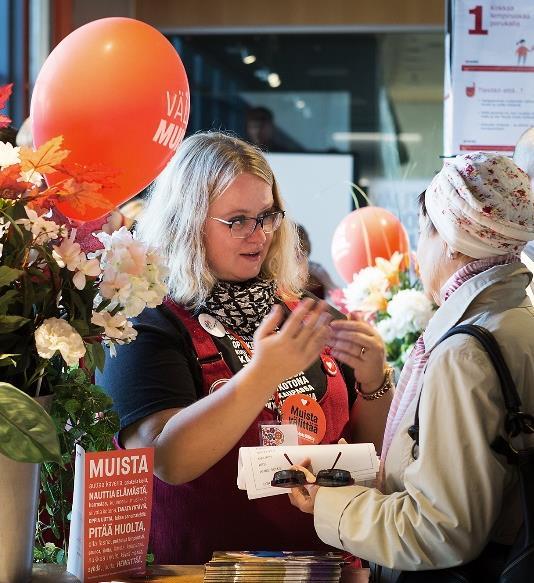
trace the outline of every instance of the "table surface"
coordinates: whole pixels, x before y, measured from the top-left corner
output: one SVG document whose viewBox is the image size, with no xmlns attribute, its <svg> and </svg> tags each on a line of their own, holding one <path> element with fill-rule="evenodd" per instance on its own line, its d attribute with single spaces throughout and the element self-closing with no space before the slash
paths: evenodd
<svg viewBox="0 0 534 583">
<path fill-rule="evenodd" d="M 119 577 L 109 580 L 115 583 L 141 583 L 145 582 L 162 583 L 203 583 L 204 577 L 204 565 L 158 565 L 147 568 L 147 575 L 133 578 L 123 578 Z M 72 575 L 66 572 L 64 566 L 48 564 L 47 565 L 37 564 L 33 566 L 32 583 L 79 583 L 78 579 Z M 342 581 L 349 583 L 367 583 L 369 578 L 369 569 L 352 569 L 344 574 Z"/>
<path fill-rule="evenodd" d="M 110 579 L 117 583 L 119 582 L 130 583 L 154 582 L 169 583 L 202 583 L 204 576 L 204 565 L 198 565 L 191 566 L 187 565 L 168 566 L 166 565 L 159 565 L 148 568 L 146 576 L 131 578 L 123 578 L 119 577 Z M 35 564 L 33 570 L 31 583 L 79 583 L 78 579 L 72 575 L 66 572 L 64 566 L 48 564 Z"/>
</svg>

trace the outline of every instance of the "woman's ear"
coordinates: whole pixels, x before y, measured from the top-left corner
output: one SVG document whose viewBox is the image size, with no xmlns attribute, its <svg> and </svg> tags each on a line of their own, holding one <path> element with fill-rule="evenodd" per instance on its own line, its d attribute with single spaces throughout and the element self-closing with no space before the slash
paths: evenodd
<svg viewBox="0 0 534 583">
<path fill-rule="evenodd" d="M 459 256 L 459 252 L 455 251 L 452 249 L 447 245 L 447 248 L 446 255 L 449 260 L 454 260 L 458 258 Z"/>
</svg>

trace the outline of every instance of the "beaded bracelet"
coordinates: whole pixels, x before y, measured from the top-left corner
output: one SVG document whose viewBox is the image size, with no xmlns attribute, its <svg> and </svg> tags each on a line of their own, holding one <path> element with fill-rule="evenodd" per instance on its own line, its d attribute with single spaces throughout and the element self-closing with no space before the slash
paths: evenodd
<svg viewBox="0 0 534 583">
<path fill-rule="evenodd" d="M 356 385 L 356 390 L 357 394 L 361 396 L 365 400 L 375 400 L 380 398 L 386 394 L 393 386 L 393 376 L 394 371 L 392 367 L 387 367 L 385 371 L 384 379 L 382 383 L 379 388 L 374 391 L 370 393 L 366 393 L 361 390 L 361 383 L 357 382 Z"/>
</svg>

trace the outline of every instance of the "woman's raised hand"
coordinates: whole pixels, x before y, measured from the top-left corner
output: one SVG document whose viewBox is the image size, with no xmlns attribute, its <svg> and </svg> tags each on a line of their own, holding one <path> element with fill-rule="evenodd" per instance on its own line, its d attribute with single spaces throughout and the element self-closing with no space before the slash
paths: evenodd
<svg viewBox="0 0 534 583">
<path fill-rule="evenodd" d="M 278 333 L 277 330 L 282 321 L 283 313 L 281 306 L 275 305 L 269 315 L 265 317 L 254 335 L 254 354 L 249 366 L 259 367 L 270 380 L 277 384 L 307 368 L 317 359 L 330 337 L 330 327 L 331 317 L 328 313 L 326 302 L 315 302 L 310 299 L 304 299 L 288 317 Z"/>
<path fill-rule="evenodd" d="M 364 321 L 348 320 L 336 320 L 331 323 L 332 336 L 330 342 L 332 356 L 338 360 L 354 368 L 356 379 L 363 385 L 376 388 L 380 386 L 384 379 L 385 359 L 385 349 L 383 340 L 375 328 Z"/>
</svg>

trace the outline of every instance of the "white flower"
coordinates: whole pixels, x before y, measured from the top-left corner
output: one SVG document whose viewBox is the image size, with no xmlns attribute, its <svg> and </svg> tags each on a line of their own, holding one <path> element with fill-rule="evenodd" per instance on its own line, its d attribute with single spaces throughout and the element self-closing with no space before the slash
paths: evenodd
<svg viewBox="0 0 534 583">
<path fill-rule="evenodd" d="M 346 300 L 346 306 L 349 311 L 374 311 L 385 308 L 385 300 L 388 296 L 388 287 L 389 283 L 387 277 L 381 269 L 374 267 L 367 267 L 355 274 L 352 282 L 343 290 Z"/>
<path fill-rule="evenodd" d="M 75 241 L 76 229 L 73 228 L 68 238 L 64 238 L 59 246 L 53 246 L 52 255 L 59 267 L 66 267 L 70 271 L 75 271 L 84 256 L 84 255 L 81 251 L 80 245 Z"/>
<path fill-rule="evenodd" d="M 0 142 L 0 170 L 12 165 L 20 163 L 20 157 L 19 155 L 20 147 L 14 147 L 11 143 L 5 142 Z"/>
<path fill-rule="evenodd" d="M 391 317 L 390 327 L 395 330 L 395 337 L 401 338 L 410 332 L 414 333 L 418 333 L 425 329 L 429 321 L 433 314 L 433 304 L 423 292 L 413 289 L 406 289 L 398 292 L 391 300 L 388 304 L 387 311 Z"/>
<path fill-rule="evenodd" d="M 96 277 L 101 274 L 100 264 L 98 259 L 94 259 L 88 260 L 83 253 L 83 256 L 80 260 L 77 266 L 76 272 L 73 278 L 73 282 L 75 286 L 78 290 L 84 289 L 86 284 L 86 276 L 92 277 Z"/>
<path fill-rule="evenodd" d="M 120 345 L 132 342 L 137 336 L 137 332 L 133 327 L 130 321 L 125 317 L 124 313 L 120 311 L 113 315 L 106 311 L 100 312 L 93 312 L 91 322 L 104 328 L 104 335 L 103 341 L 109 348 L 111 357 L 116 356 L 116 344 Z"/>
<path fill-rule="evenodd" d="M 33 184 L 37 186 L 41 185 L 43 180 L 43 176 L 38 172 L 34 170 L 29 170 L 27 171 L 21 171 L 19 180 L 17 181 L 21 182 L 21 181 Z"/>
<path fill-rule="evenodd" d="M 15 222 L 24 226 L 25 229 L 31 232 L 34 238 L 33 244 L 41 245 L 53 240 L 57 239 L 61 236 L 65 236 L 66 232 L 65 227 L 59 225 L 53 221 L 46 220 L 45 215 L 39 216 L 36 211 L 26 206 L 25 211 L 28 218 L 26 219 L 19 219 Z"/>
<path fill-rule="evenodd" d="M 73 366 L 77 364 L 80 358 L 85 355 L 86 349 L 82 339 L 78 333 L 67 321 L 53 317 L 45 320 L 42 325 L 37 328 L 35 332 L 35 341 L 38 353 L 41 357 L 49 359 L 59 350 L 64 360 L 68 366 Z"/>
<path fill-rule="evenodd" d="M 110 339 L 116 340 L 120 343 L 131 342 L 136 338 L 137 332 L 133 327 L 130 321 L 125 317 L 124 313 L 120 311 L 113 315 L 106 311 L 102 311 L 100 312 L 93 312 L 91 322 L 96 325 L 104 328 L 105 335 Z"/>
<path fill-rule="evenodd" d="M 385 343 L 389 343 L 393 341 L 397 338 L 397 331 L 391 318 L 386 318 L 380 321 L 375 325 L 378 331 Z"/>
<path fill-rule="evenodd" d="M 99 233 L 95 236 L 104 244 L 105 249 L 101 253 L 101 264 L 104 271 L 100 288 L 101 297 L 111 300 L 110 309 L 118 305 L 122 306 L 127 317 L 136 316 L 146 307 L 155 307 L 160 303 L 168 290 L 163 282 L 167 272 L 159 255 L 150 249 L 141 241 L 134 239 L 131 233 L 124 226 L 110 235 L 103 233 Z"/>
</svg>

